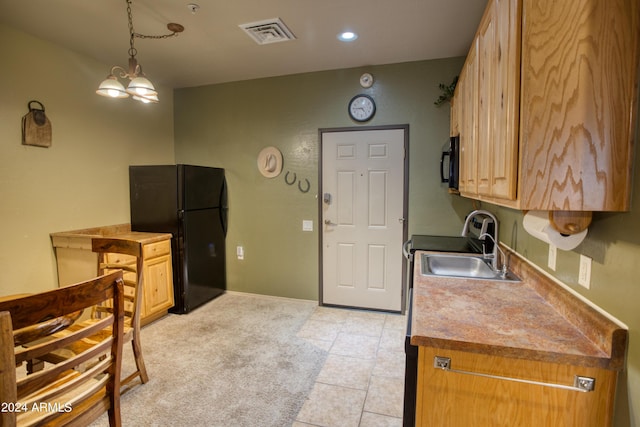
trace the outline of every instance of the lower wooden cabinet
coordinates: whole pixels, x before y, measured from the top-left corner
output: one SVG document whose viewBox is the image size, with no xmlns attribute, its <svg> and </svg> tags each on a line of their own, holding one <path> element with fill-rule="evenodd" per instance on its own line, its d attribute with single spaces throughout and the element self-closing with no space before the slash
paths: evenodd
<svg viewBox="0 0 640 427">
<path fill-rule="evenodd" d="M 568 365 L 441 349 L 420 346 L 419 350 L 416 422 L 416 426 L 477 427 L 559 427 L 596 427 L 611 426 L 617 377 L 617 371 L 588 367 Z M 518 382 L 444 370 L 433 366 L 435 356 L 450 358 L 450 369 L 460 371 L 572 386 L 576 375 L 595 379 L 593 391 L 585 392 L 548 387 L 541 385 Z"/>
<path fill-rule="evenodd" d="M 145 281 L 144 302 L 141 315 L 141 323 L 145 324 L 167 313 L 168 309 L 174 306 L 172 260 L 170 249 L 170 240 L 162 242 L 166 247 L 166 252 L 162 255 L 150 258 L 147 258 L 145 253 L 144 266 L 144 277 Z"/>
<path fill-rule="evenodd" d="M 140 323 L 144 325 L 165 315 L 174 304 L 171 247 L 170 235 L 167 235 L 166 240 L 149 243 L 144 243 L 142 248 L 143 254 L 143 274 L 144 278 L 143 287 L 143 300 L 141 304 Z M 135 265 L 135 257 L 128 255 L 111 253 L 107 255 L 107 263 L 112 264 Z"/>
<path fill-rule="evenodd" d="M 131 232 L 127 224 L 121 225 L 54 233 L 51 236 L 56 255 L 59 285 L 64 286 L 95 277 L 97 273 L 98 257 L 91 249 L 91 238 L 96 237 L 116 237 L 120 239 L 131 239 L 142 243 L 144 283 L 140 317 L 141 325 L 145 325 L 167 314 L 169 308 L 173 307 L 174 303 L 171 246 L 171 234 Z M 109 264 L 135 265 L 135 257 L 123 254 L 110 253 L 106 258 Z M 125 272 L 125 275 L 132 275 L 135 273 Z"/>
</svg>

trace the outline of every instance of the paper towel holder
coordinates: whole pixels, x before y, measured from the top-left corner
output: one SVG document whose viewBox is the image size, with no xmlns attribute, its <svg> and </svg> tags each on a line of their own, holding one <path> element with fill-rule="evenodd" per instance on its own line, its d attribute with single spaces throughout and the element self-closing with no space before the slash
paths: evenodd
<svg viewBox="0 0 640 427">
<path fill-rule="evenodd" d="M 555 230 L 564 235 L 571 235 L 579 233 L 587 229 L 591 223 L 592 219 L 592 211 L 562 211 L 556 210 L 554 211 L 549 211 L 549 219 L 551 224 Z"/>
</svg>

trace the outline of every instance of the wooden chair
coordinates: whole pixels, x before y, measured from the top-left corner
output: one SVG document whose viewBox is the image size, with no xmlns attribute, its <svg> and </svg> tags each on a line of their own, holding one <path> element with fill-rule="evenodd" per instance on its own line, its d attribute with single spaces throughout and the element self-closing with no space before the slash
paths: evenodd
<svg viewBox="0 0 640 427">
<path fill-rule="evenodd" d="M 143 384 L 149 381 L 142 353 L 140 334 L 140 313 L 144 294 L 143 255 L 143 244 L 129 239 L 106 238 L 92 238 L 92 250 L 99 254 L 98 274 L 104 274 L 119 269 L 123 270 L 125 298 L 125 328 L 124 343 L 131 341 L 136 366 L 136 370 L 121 381 L 122 387 L 128 384 L 138 376 Z M 118 254 L 135 257 L 135 261 L 125 259 L 124 261 L 110 262 L 110 254 Z M 100 306 L 96 310 L 101 311 Z"/>
<path fill-rule="evenodd" d="M 120 426 L 120 382 L 124 328 L 124 296 L 122 271 L 113 273 L 83 282 L 49 291 L 0 302 L 0 402 L 5 405 L 0 413 L 0 426 L 61 425 L 86 426 L 108 410 L 110 426 Z M 55 365 L 47 365 L 40 371 L 27 375 L 16 375 L 16 368 L 26 361 L 43 356 L 95 335 L 104 330 L 104 338 L 77 355 Z M 63 336 L 56 334 L 62 329 L 67 329 L 76 325 L 82 311 L 108 301 L 112 308 L 111 312 L 98 322 L 74 328 L 74 332 Z"/>
<path fill-rule="evenodd" d="M 106 238 L 92 238 L 92 250 L 98 253 L 98 274 L 100 275 L 119 270 L 123 271 L 125 307 L 124 342 L 131 341 L 136 366 L 136 370 L 121 381 L 121 386 L 125 387 L 138 376 L 143 384 L 148 382 L 148 376 L 144 362 L 140 340 L 140 308 L 143 297 L 143 263 L 142 244 L 133 240 L 104 237 Z M 43 356 L 39 361 L 31 361 L 27 371 L 31 372 L 41 369 L 41 362 L 59 363 L 71 356 L 84 351 L 86 347 L 93 345 L 93 341 L 103 337 L 97 336 L 74 344 L 61 351 L 54 352 Z M 104 313 L 109 313 L 111 309 L 106 303 L 95 307 L 90 318 L 83 323 L 93 323 L 101 319 Z M 59 333 L 63 335 L 69 333 L 74 327 Z M 119 254 L 125 256 L 120 258 L 111 254 Z M 128 388 L 121 390 L 126 393 Z"/>
</svg>

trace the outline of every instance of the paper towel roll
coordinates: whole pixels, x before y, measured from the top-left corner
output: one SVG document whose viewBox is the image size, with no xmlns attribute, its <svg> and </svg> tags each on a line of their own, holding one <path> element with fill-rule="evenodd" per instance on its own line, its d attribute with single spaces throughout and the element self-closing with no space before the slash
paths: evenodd
<svg viewBox="0 0 640 427">
<path fill-rule="evenodd" d="M 563 235 L 553 228 L 550 221 L 548 211 L 529 211 L 524 215 L 523 222 L 524 229 L 533 236 L 547 243 L 555 245 L 558 249 L 565 250 L 571 250 L 577 247 L 583 241 L 587 234 L 588 230 L 586 229 L 579 233 L 571 235 Z"/>
</svg>

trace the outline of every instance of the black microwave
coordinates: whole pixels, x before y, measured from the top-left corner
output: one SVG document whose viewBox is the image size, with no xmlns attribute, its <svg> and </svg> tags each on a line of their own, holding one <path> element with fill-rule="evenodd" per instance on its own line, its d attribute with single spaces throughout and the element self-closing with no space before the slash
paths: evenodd
<svg viewBox="0 0 640 427">
<path fill-rule="evenodd" d="M 444 146 L 441 156 L 440 165 L 440 174 L 442 183 L 448 183 L 448 188 L 457 190 L 459 181 L 459 136 L 452 136 Z"/>
</svg>

